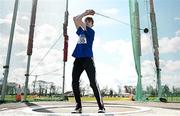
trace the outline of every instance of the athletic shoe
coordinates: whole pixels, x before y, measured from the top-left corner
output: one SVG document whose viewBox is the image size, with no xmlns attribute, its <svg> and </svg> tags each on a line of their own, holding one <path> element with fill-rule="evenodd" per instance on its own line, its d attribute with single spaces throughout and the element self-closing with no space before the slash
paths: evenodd
<svg viewBox="0 0 180 116">
<path fill-rule="evenodd" d="M 105 108 L 103 107 L 104 108 L 99 108 L 98 111 L 98 113 L 105 113 Z"/>
<path fill-rule="evenodd" d="M 75 107 L 74 111 L 70 112 L 73 113 L 82 113 L 82 107 L 77 107 L 76 105 L 76 109 Z"/>
</svg>

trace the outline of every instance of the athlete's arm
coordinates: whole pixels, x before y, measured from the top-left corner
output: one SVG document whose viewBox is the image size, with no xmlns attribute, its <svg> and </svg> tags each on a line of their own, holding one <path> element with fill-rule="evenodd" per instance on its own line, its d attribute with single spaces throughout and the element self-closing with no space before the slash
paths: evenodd
<svg viewBox="0 0 180 116">
<path fill-rule="evenodd" d="M 85 31 L 86 29 L 86 25 L 82 20 L 82 18 L 88 15 L 93 15 L 96 13 L 92 10 L 86 10 L 85 12 L 81 14 L 74 17 L 73 18 L 76 28 L 82 27 Z"/>
</svg>

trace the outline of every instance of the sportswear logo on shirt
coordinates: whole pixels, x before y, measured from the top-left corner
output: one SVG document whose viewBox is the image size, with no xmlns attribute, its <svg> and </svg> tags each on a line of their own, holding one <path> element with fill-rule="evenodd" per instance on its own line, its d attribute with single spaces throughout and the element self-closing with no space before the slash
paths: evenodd
<svg viewBox="0 0 180 116">
<path fill-rule="evenodd" d="M 78 44 L 87 44 L 87 40 L 84 34 L 83 34 L 79 36 Z"/>
</svg>

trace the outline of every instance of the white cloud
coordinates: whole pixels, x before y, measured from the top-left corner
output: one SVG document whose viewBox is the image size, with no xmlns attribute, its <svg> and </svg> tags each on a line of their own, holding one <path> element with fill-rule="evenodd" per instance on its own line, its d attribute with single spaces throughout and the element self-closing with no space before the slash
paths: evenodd
<svg viewBox="0 0 180 116">
<path fill-rule="evenodd" d="M 18 56 L 22 57 L 25 57 L 26 55 L 26 51 L 22 51 L 17 53 L 14 55 L 20 57 Z"/>
<path fill-rule="evenodd" d="M 27 48 L 28 37 L 28 33 L 24 34 L 18 32 L 20 31 L 17 30 L 15 31 L 13 49 L 12 54 L 16 54 L 11 57 L 11 69 L 9 72 L 9 78 L 12 82 L 13 81 L 20 83 L 24 83 L 25 76 L 24 75 L 26 70 L 27 56 L 26 52 Z M 31 59 L 31 64 L 30 73 L 32 70 L 39 62 L 45 54 L 50 48 L 58 38 L 57 35 L 58 33 L 56 28 L 48 24 L 44 24 L 44 25 L 37 26 L 37 28 L 35 28 L 34 43 L 33 53 Z M 34 74 L 41 74 L 47 72 L 53 71 L 53 70 L 58 68 L 60 70 L 58 73 L 60 74 L 61 70 L 62 70 L 62 55 L 63 38 L 61 38 L 55 47 L 50 51 L 48 55 L 42 62 L 35 70 L 33 73 Z M 6 52 L 8 42 L 8 38 L 6 35 L 2 35 L 3 38 L 0 39 L 0 43 L 4 43 L 0 46 L 2 50 Z M 57 82 L 58 85 L 59 81 L 57 81 L 57 77 L 61 76 L 61 75 L 55 75 L 53 79 L 48 79 L 49 77 L 47 76 L 53 76 L 51 75 L 45 75 L 39 78 L 40 79 L 44 79 L 44 80 Z M 24 60 L 20 61 L 21 64 L 22 62 L 21 66 L 13 63 L 19 57 Z M 31 83 L 33 81 L 30 77 L 30 82 L 28 83 Z M 3 57 L 4 59 L 6 58 L 4 57 Z M 2 52 L 1 55 L 2 57 Z M 1 72 L 3 71 L 2 69 Z"/>
<path fill-rule="evenodd" d="M 163 83 L 161 84 L 166 85 L 164 84 L 168 85 L 171 90 L 172 90 L 172 88 L 173 86 L 178 87 L 180 87 L 180 81 L 179 76 L 180 74 L 178 75 L 179 74 L 175 75 L 168 75 L 166 74 L 161 76 Z"/>
<path fill-rule="evenodd" d="M 143 60 L 145 61 L 142 61 L 142 75 L 145 76 L 153 76 L 154 72 L 155 64 L 154 66 L 154 61 L 147 60 Z"/>
<path fill-rule="evenodd" d="M 3 65 L 3 59 L 2 61 L 3 57 L 1 56 L 0 56 L 0 65 L 1 69 Z"/>
<path fill-rule="evenodd" d="M 131 41 L 127 41 L 120 39 L 108 41 L 104 41 L 99 37 L 98 36 L 95 40 L 94 44 L 95 62 L 97 69 L 97 73 L 99 80 L 100 85 L 105 86 L 107 85 L 112 88 L 116 87 L 121 83 L 122 85 L 129 84 L 136 85 L 136 81 L 137 77 L 134 66 L 133 56 L 131 44 Z M 107 57 L 103 57 L 103 61 L 102 58 L 100 55 L 100 52 L 103 56 L 104 55 Z M 116 81 L 119 80 L 118 82 Z M 113 84 L 108 84 L 111 83 Z"/>
<path fill-rule="evenodd" d="M 169 37 L 162 38 L 159 42 L 160 49 L 160 53 L 175 53 L 179 51 L 180 51 L 180 36 L 175 36 L 177 37 L 167 38 Z"/>
<path fill-rule="evenodd" d="M 142 55 L 146 55 L 150 53 L 152 53 L 152 46 L 153 48 L 152 44 L 151 35 L 149 34 L 142 34 L 141 37 L 141 45 Z"/>
<path fill-rule="evenodd" d="M 19 33 L 18 29 L 17 31 L 16 29 L 14 33 L 13 44 L 21 44 L 23 48 L 24 47 L 27 46 L 28 36 L 28 34 L 24 33 L 26 34 Z M 3 49 L 7 47 L 8 45 L 9 39 L 9 35 L 2 34 L 1 37 L 0 41 L 1 45 L 1 49 Z M 12 45 L 15 46 L 17 45 Z"/>
<path fill-rule="evenodd" d="M 117 40 L 108 41 L 103 42 L 102 40 L 100 41 L 104 43 L 102 43 L 100 44 L 103 50 L 111 54 L 121 54 L 125 56 L 128 56 L 129 58 L 129 54 L 133 54 L 132 53 L 131 41 L 125 41 L 121 39 L 117 39 Z"/>
<path fill-rule="evenodd" d="M 115 8 L 111 8 L 109 9 L 102 9 L 102 13 L 108 15 L 113 16 L 117 16 L 119 12 L 119 9 Z"/>
<path fill-rule="evenodd" d="M 14 81 L 16 81 L 18 83 L 24 83 L 25 81 L 25 76 L 24 76 L 26 69 L 18 67 L 19 68 L 16 68 L 12 69 L 12 74 L 11 72 L 12 75 L 9 80 Z"/>
<path fill-rule="evenodd" d="M 149 60 L 144 60 L 143 62 L 142 60 L 141 67 L 142 81 L 142 85 L 144 89 L 145 89 L 147 85 L 151 85 L 155 87 L 156 87 L 156 82 L 155 84 L 156 79 L 155 68 L 154 62 Z"/>
<path fill-rule="evenodd" d="M 12 20 L 13 14 L 14 13 L 10 13 L 6 15 L 5 18 L 5 19 L 10 20 Z"/>
<path fill-rule="evenodd" d="M 27 45 L 28 41 L 28 34 L 24 34 L 20 33 L 17 31 L 15 31 L 14 42 L 15 44 L 19 44 L 23 45 L 24 49 Z"/>
<path fill-rule="evenodd" d="M 173 53 L 179 52 L 180 50 L 180 31 L 177 31 L 175 36 L 170 38 L 168 37 L 164 37 L 160 39 L 159 40 L 159 48 L 160 54 Z M 153 46 L 151 36 L 147 34 L 142 34 L 141 38 L 142 54 L 150 54 L 154 53 L 152 52 L 153 50 Z"/>
<path fill-rule="evenodd" d="M 0 19 L 0 24 L 7 24 L 7 26 L 10 26 L 12 22 L 12 14 L 8 14 L 4 17 L 6 18 Z M 17 21 L 19 18 L 18 16 L 16 19 L 16 23 L 15 27 L 16 25 L 16 30 L 21 31 L 25 32 L 24 31 L 26 30 L 18 24 Z"/>
<path fill-rule="evenodd" d="M 180 17 L 175 17 L 174 20 L 179 21 L 180 21 Z"/>
<path fill-rule="evenodd" d="M 55 67 L 61 67 L 60 61 L 62 61 L 62 57 L 63 41 L 63 37 L 57 42 L 58 38 L 58 36 L 61 34 L 57 34 L 62 32 L 58 32 L 58 30 L 54 29 L 56 28 L 48 24 L 43 24 L 45 25 L 37 26 L 37 27 L 34 40 L 34 45 L 32 57 L 31 63 L 32 61 L 31 67 L 32 65 L 32 70 L 40 61 L 46 54 L 50 49 L 50 52 L 48 54 L 38 67 L 34 72 L 35 73 L 41 73 L 46 72 L 52 69 L 55 69 Z M 55 46 L 53 48 L 52 47 L 54 44 Z M 58 43 L 55 45 L 55 43 L 56 42 Z"/>
<path fill-rule="evenodd" d="M 180 30 L 176 31 L 176 36 L 179 36 L 180 38 Z"/>
<path fill-rule="evenodd" d="M 3 51 L 3 48 L 6 48 L 8 44 L 8 36 L 2 34 L 0 37 L 1 37 L 0 40 L 0 45 L 1 43 L 0 47 Z"/>
<path fill-rule="evenodd" d="M 115 41 L 108 41 L 103 44 L 102 45 L 102 49 L 103 47 L 104 51 L 106 51 L 110 53 L 117 53 L 118 52 L 119 54 L 120 46 L 124 45 L 123 44 L 123 41 L 117 40 Z"/>
<path fill-rule="evenodd" d="M 162 60 L 161 63 L 162 67 L 163 65 L 164 71 L 166 71 L 167 74 L 168 72 L 171 73 L 179 72 L 180 70 L 180 60 L 172 61 L 174 60 L 167 60 L 169 61 Z"/>
<path fill-rule="evenodd" d="M 172 61 L 174 60 L 160 60 L 161 75 L 162 85 L 167 84 L 171 86 L 173 86 L 173 85 L 177 87 L 178 85 L 178 88 L 180 83 L 179 78 L 180 64 L 180 60 Z M 156 84 L 156 68 L 154 62 L 155 61 L 146 60 L 142 62 L 142 76 L 143 76 L 142 80 L 142 84 L 145 86 L 149 84 L 154 85 L 155 88 Z"/>
<path fill-rule="evenodd" d="M 46 24 L 42 24 L 44 25 L 37 26 L 34 39 L 34 48 L 44 48 L 48 47 L 54 43 L 52 42 L 55 42 L 58 38 L 62 32 L 57 32 L 60 30 L 56 30 L 55 27 L 51 26 L 53 25 Z"/>
<path fill-rule="evenodd" d="M 117 87 L 119 84 L 124 85 L 136 85 L 137 76 L 136 75 L 134 68 L 125 61 L 121 61 L 117 62 L 117 65 L 114 65 L 103 62 L 95 61 L 97 70 L 97 79 L 101 86 L 101 88 L 107 86 L 110 88 L 117 88 Z M 129 73 L 130 72 L 132 73 Z"/>
<path fill-rule="evenodd" d="M 21 19 L 27 21 L 29 21 L 29 17 L 27 16 L 22 16 Z"/>
<path fill-rule="evenodd" d="M 100 26 L 105 25 L 118 24 L 120 22 L 124 24 L 124 23 L 127 24 L 129 23 L 129 21 L 128 17 L 122 15 L 119 11 L 119 9 L 115 8 L 111 8 L 109 9 L 101 9 L 99 13 L 97 10 L 97 13 L 94 18 L 95 18 L 96 22 L 94 23 L 97 25 L 102 25 Z"/>
<path fill-rule="evenodd" d="M 162 69 L 162 73 L 168 74 L 172 74 L 180 71 L 180 60 L 160 60 L 160 68 Z M 145 76 L 152 76 L 153 73 L 151 72 L 154 72 L 156 69 L 154 62 L 155 61 L 145 60 L 142 62 L 142 74 Z"/>
</svg>

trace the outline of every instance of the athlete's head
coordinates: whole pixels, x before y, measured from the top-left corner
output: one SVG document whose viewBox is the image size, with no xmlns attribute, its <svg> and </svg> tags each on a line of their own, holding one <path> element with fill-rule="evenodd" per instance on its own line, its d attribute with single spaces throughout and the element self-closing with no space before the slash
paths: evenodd
<svg viewBox="0 0 180 116">
<path fill-rule="evenodd" d="M 91 27 L 93 27 L 94 21 L 92 17 L 87 17 L 86 16 L 85 21 L 86 26 Z"/>
</svg>

